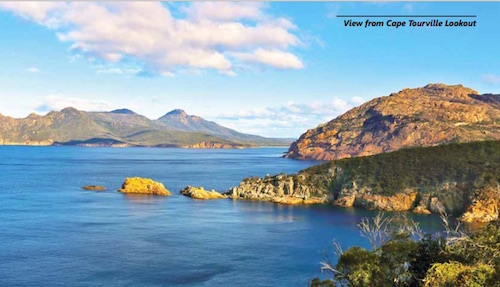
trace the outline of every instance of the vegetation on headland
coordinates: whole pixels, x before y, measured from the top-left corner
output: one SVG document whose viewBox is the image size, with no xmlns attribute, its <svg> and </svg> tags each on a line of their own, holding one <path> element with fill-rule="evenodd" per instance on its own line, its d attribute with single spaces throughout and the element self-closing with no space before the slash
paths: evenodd
<svg viewBox="0 0 500 287">
<path fill-rule="evenodd" d="M 416 223 L 403 216 L 385 216 L 380 214 L 372 219 L 364 219 L 359 225 L 361 234 L 370 241 L 373 250 L 368 250 L 358 246 L 343 251 L 338 244 L 334 244 L 338 261 L 335 265 L 328 261 L 322 262 L 322 270 L 330 272 L 330 279 L 323 280 L 316 278 L 310 283 L 310 287 L 333 287 L 337 286 L 362 287 L 384 287 L 388 286 L 407 287 L 436 287 L 461 286 L 465 287 L 500 286 L 500 220 L 492 221 L 484 228 L 475 234 L 469 235 L 463 231 L 460 225 L 452 227 L 447 219 L 446 215 L 443 215 L 445 231 L 435 235 L 423 234 Z"/>
<path fill-rule="evenodd" d="M 500 141 L 482 141 L 467 143 L 455 143 L 428 148 L 418 147 L 420 148 L 402 149 L 394 152 L 364 157 L 351 158 L 333 161 L 306 169 L 305 172 L 316 174 L 327 174 L 330 168 L 335 168 L 339 171 L 330 183 L 330 190 L 335 197 L 345 188 L 350 188 L 355 182 L 370 189 L 373 194 L 393 195 L 408 188 L 415 188 L 423 190 L 440 184 L 444 182 L 449 181 L 471 184 L 474 188 L 479 188 L 492 185 L 498 185 L 500 178 Z"/>
<path fill-rule="evenodd" d="M 227 195 L 233 198 L 264 200 L 276 202 L 283 198 L 294 197 L 305 200 L 315 199 L 319 202 L 330 202 L 339 206 L 349 207 L 354 206 L 370 209 L 393 211 L 405 211 L 412 210 L 417 213 L 429 214 L 444 211 L 460 217 L 465 221 L 489 222 L 498 218 L 498 207 L 500 200 L 500 140 L 463 143 L 454 143 L 440 146 L 411 148 L 370 156 L 335 160 L 311 167 L 291 175 L 281 174 L 270 176 L 244 179 L 239 186 L 231 188 Z"/>
</svg>

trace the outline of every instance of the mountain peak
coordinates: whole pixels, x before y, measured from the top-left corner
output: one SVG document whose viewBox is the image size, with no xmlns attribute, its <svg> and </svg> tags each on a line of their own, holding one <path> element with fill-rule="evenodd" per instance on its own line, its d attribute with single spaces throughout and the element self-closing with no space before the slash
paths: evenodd
<svg viewBox="0 0 500 287">
<path fill-rule="evenodd" d="M 188 116 L 186 112 L 184 110 L 180 109 L 175 109 L 171 111 L 166 114 L 165 116 L 179 116 L 184 117 Z"/>
<path fill-rule="evenodd" d="M 108 112 L 110 113 L 117 114 L 136 114 L 136 113 L 128 109 L 124 108 L 120 109 L 116 109 L 112 111 Z"/>
<path fill-rule="evenodd" d="M 63 109 L 59 112 L 66 114 L 72 114 L 77 113 L 80 111 L 75 108 L 71 107 L 67 107 Z"/>
</svg>

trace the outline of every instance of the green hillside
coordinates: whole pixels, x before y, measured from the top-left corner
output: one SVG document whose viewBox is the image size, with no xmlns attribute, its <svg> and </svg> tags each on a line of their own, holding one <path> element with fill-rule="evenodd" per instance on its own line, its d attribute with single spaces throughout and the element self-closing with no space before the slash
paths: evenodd
<svg viewBox="0 0 500 287">
<path fill-rule="evenodd" d="M 500 141 L 481 141 L 483 142 L 457 143 L 433 147 L 404 149 L 393 152 L 371 156 L 336 160 L 304 170 L 305 173 L 318 174 L 327 174 L 329 169 L 334 168 L 338 171 L 330 184 L 330 191 L 337 196 L 343 188 L 352 188 L 353 182 L 371 189 L 374 194 L 392 195 L 408 188 L 419 188 L 424 190 L 447 181 L 470 183 L 477 187 L 499 183 L 500 177 Z"/>
<path fill-rule="evenodd" d="M 152 120 L 126 109 L 121 109 L 108 112 L 86 112 L 71 108 L 66 108 L 58 112 L 51 112 L 43 116 L 32 114 L 26 118 L 16 119 L 0 115 L 0 144 L 37 145 L 49 145 L 53 144 L 62 145 L 107 146 L 150 146 L 173 147 L 253 147 L 265 145 L 288 145 L 292 140 L 282 139 L 273 139 L 239 133 L 203 119 L 196 116 L 188 116 L 184 112 L 180 114 L 175 111 L 170 113 L 158 120 Z"/>
</svg>

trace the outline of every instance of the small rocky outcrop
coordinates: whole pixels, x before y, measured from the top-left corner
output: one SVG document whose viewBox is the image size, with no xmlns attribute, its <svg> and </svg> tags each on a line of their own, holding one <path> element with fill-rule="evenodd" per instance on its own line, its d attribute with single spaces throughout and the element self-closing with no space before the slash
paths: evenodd
<svg viewBox="0 0 500 287">
<path fill-rule="evenodd" d="M 460 219 L 465 222 L 489 222 L 495 220 L 499 218 L 498 206 L 498 202 L 492 199 L 484 201 L 479 200 L 474 203 L 467 208 L 466 212 L 462 215 Z"/>
<path fill-rule="evenodd" d="M 152 179 L 136 177 L 131 178 L 126 178 L 123 184 L 122 183 L 122 188 L 118 190 L 119 192 L 133 194 L 147 194 L 154 195 L 171 196 L 170 192 L 166 189 L 162 183 L 154 181 Z"/>
<path fill-rule="evenodd" d="M 345 195 L 335 200 L 332 204 L 343 207 L 360 207 L 373 210 L 374 209 L 378 210 L 391 211 L 404 211 L 411 210 L 414 206 L 417 198 L 418 192 L 401 193 L 390 196 L 366 193 L 367 194 L 361 194 L 357 192 L 353 192 L 353 193 Z"/>
<path fill-rule="evenodd" d="M 384 210 L 385 211 L 404 211 L 411 210 L 414 206 L 417 196 L 417 192 L 407 194 L 401 193 L 390 196 L 380 195 L 364 195 L 356 197 L 354 202 L 354 206 L 362 207 L 368 209 Z"/>
<path fill-rule="evenodd" d="M 489 188 L 479 192 L 477 199 L 473 199 L 471 203 L 467 208 L 465 212 L 460 219 L 465 222 L 488 222 L 499 219 L 500 192 L 500 188 L 495 189 L 493 188 Z"/>
<path fill-rule="evenodd" d="M 353 194 L 349 195 L 347 195 L 337 199 L 334 202 L 335 205 L 343 207 L 353 207 L 356 199 L 356 196 Z"/>
<path fill-rule="evenodd" d="M 214 190 L 208 191 L 201 187 L 186 186 L 185 188 L 180 191 L 180 194 L 196 199 L 200 199 L 204 200 L 211 199 L 222 199 L 227 198 L 226 196 Z"/>
<path fill-rule="evenodd" d="M 244 179 L 239 186 L 234 187 L 224 194 L 233 199 L 242 199 L 268 201 L 283 204 L 295 205 L 296 204 L 316 204 L 328 202 L 328 195 L 325 186 L 321 187 L 315 184 L 316 181 L 310 181 L 306 175 L 302 174 L 293 175 L 279 174 L 272 177 L 268 175 L 263 178 L 257 177 Z"/>
<path fill-rule="evenodd" d="M 107 189 L 107 188 L 102 186 L 96 185 L 86 185 L 82 188 L 85 190 L 100 191 L 106 191 Z"/>
</svg>

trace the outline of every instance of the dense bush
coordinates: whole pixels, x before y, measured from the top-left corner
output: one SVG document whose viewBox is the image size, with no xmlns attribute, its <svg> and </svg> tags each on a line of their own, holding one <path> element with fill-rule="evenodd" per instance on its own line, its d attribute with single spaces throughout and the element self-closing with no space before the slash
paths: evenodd
<svg viewBox="0 0 500 287">
<path fill-rule="evenodd" d="M 392 218 L 386 219 L 379 218 L 377 222 L 384 222 L 376 228 L 369 228 L 360 223 L 362 233 L 367 232 L 381 232 L 386 238 L 381 246 L 372 245 L 375 249 L 369 250 L 358 247 L 352 247 L 339 255 L 338 262 L 334 267 L 324 262 L 322 269 L 332 272 L 331 279 L 324 280 L 316 279 L 309 284 L 314 287 L 345 286 L 368 286 L 373 287 L 398 286 L 430 286 L 434 287 L 463 286 L 470 287 L 489 286 L 496 287 L 500 286 L 500 221 L 495 221 L 474 235 L 468 235 L 458 229 L 448 230 L 442 234 L 415 236 L 411 234 L 419 228 L 396 227 L 393 222 L 399 222 L 407 226 L 406 221 L 396 221 Z M 373 219 L 372 226 L 376 223 L 378 219 Z"/>
<path fill-rule="evenodd" d="M 330 189 L 333 194 L 337 194 L 342 188 L 347 187 L 354 182 L 371 188 L 374 193 L 382 193 L 388 195 L 400 192 L 409 187 L 413 188 L 428 189 L 447 181 L 453 181 L 468 184 L 475 187 L 497 184 L 500 180 L 500 141 L 483 141 L 477 142 L 444 145 L 433 147 L 402 149 L 394 152 L 364 157 L 351 158 L 333 161 L 307 169 L 306 172 L 313 174 L 327 174 L 329 169 L 333 168 L 338 171 L 330 184 Z"/>
</svg>

